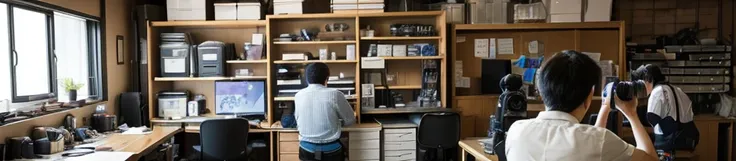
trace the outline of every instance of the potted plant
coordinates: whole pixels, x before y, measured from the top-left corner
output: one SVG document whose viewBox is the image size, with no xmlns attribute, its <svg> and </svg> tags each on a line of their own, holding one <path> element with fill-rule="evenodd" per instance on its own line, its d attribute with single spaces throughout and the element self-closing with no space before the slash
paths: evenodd
<svg viewBox="0 0 736 161">
<path fill-rule="evenodd" d="M 69 99 L 70 102 L 75 101 L 76 101 L 77 94 L 77 90 L 81 89 L 84 85 L 84 84 L 79 83 L 75 83 L 72 78 L 64 78 L 61 84 L 68 93 Z"/>
</svg>

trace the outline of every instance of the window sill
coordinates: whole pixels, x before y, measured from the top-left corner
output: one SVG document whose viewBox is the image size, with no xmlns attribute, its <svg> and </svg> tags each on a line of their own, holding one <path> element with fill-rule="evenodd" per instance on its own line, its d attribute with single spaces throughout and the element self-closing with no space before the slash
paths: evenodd
<svg viewBox="0 0 736 161">
<path fill-rule="evenodd" d="M 20 124 L 38 119 L 42 119 L 50 116 L 57 115 L 64 115 L 80 110 L 86 110 L 90 108 L 95 109 L 97 105 L 105 104 L 108 101 L 96 100 L 95 101 L 91 101 L 80 107 L 70 108 L 61 108 L 61 110 L 56 111 L 31 117 L 24 119 L 7 123 L 5 124 L 0 124 L 0 127 L 3 127 L 12 125 L 16 124 Z"/>
</svg>

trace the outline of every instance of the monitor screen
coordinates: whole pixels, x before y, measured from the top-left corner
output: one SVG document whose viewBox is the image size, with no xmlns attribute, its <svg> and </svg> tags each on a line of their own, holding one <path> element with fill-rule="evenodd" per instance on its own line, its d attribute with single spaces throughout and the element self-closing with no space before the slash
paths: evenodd
<svg viewBox="0 0 736 161">
<path fill-rule="evenodd" d="M 266 105 L 265 102 L 265 81 L 215 81 L 215 113 L 218 115 L 261 115 L 265 114 Z"/>
</svg>

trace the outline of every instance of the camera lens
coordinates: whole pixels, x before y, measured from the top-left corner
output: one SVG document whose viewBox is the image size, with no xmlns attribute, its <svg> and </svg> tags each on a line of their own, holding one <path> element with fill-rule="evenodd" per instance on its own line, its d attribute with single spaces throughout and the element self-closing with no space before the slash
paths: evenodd
<svg viewBox="0 0 736 161">
<path fill-rule="evenodd" d="M 620 99 L 624 101 L 629 101 L 635 98 L 642 97 L 646 95 L 646 89 L 645 85 L 643 81 L 639 80 L 640 81 L 622 81 L 618 83 L 615 87 L 615 90 L 616 94 L 619 98 Z"/>
</svg>

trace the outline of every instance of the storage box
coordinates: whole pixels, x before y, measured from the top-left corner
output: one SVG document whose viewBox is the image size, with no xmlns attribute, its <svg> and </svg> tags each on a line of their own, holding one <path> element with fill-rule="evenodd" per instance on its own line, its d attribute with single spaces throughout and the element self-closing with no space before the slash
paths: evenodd
<svg viewBox="0 0 736 161">
<path fill-rule="evenodd" d="M 216 3 L 214 4 L 215 16 L 215 20 L 236 20 L 238 15 L 237 8 L 237 3 Z"/>
<path fill-rule="evenodd" d="M 261 19 L 261 8 L 260 3 L 237 3 L 237 19 L 240 20 L 257 20 Z"/>
<path fill-rule="evenodd" d="M 513 15 L 513 7 L 509 0 L 468 0 L 469 8 L 468 14 L 470 22 L 470 24 L 482 24 L 486 23 L 499 24 L 505 24 L 509 22 Z"/>
<path fill-rule="evenodd" d="M 461 3 L 436 3 L 438 4 L 433 4 L 429 5 L 431 11 L 432 10 L 440 10 L 445 11 L 446 15 L 446 23 L 451 24 L 464 24 L 465 22 L 465 4 Z"/>
<path fill-rule="evenodd" d="M 167 0 L 167 18 L 169 21 L 180 20 L 210 20 L 214 19 L 214 6 L 211 0 Z"/>
<path fill-rule="evenodd" d="M 549 6 L 549 13 L 550 15 L 549 22 L 581 22 L 583 17 L 582 0 L 552 0 L 546 5 Z"/>
<path fill-rule="evenodd" d="M 302 14 L 303 12 L 303 8 L 302 6 L 304 1 L 302 0 L 282 0 L 278 1 L 274 1 L 274 15 L 287 14 Z"/>
</svg>

